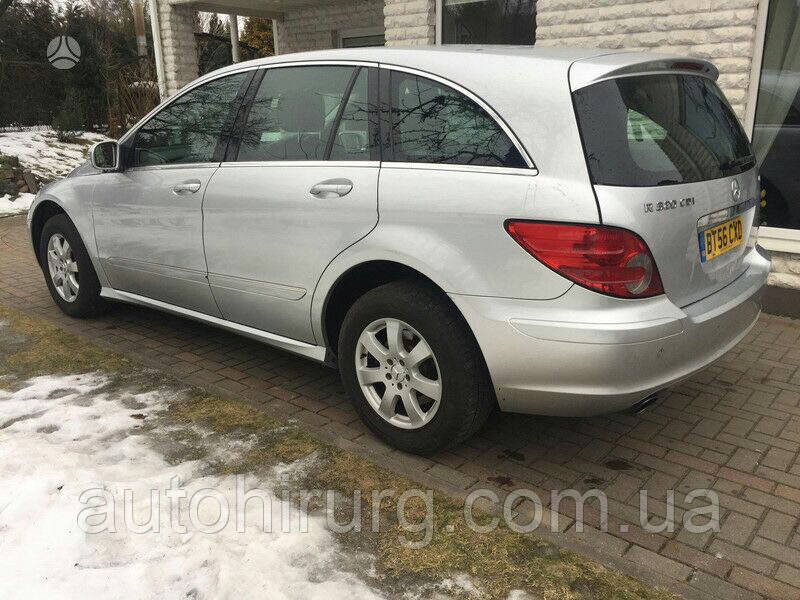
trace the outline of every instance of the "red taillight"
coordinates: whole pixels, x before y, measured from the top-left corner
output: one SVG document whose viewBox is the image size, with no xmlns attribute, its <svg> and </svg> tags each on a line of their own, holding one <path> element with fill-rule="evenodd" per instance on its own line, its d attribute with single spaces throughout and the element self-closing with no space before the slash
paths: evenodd
<svg viewBox="0 0 800 600">
<path fill-rule="evenodd" d="M 654 260 L 645 242 L 637 235 L 624 229 L 599 225 L 584 225 L 518 221 L 507 221 L 506 230 L 526 251 L 553 270 L 578 284 L 605 294 L 626 298 L 642 298 L 663 294 L 662 283 Z"/>
</svg>

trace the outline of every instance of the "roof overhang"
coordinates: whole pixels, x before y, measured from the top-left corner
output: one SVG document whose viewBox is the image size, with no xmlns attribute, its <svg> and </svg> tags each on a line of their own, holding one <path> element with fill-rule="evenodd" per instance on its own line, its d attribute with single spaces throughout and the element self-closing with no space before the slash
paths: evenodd
<svg viewBox="0 0 800 600">
<path fill-rule="evenodd" d="M 253 16 L 274 19 L 281 19 L 284 12 L 309 7 L 319 7 L 334 4 L 342 0 L 167 0 L 170 5 L 177 6 L 191 6 L 197 10 L 247 16 Z"/>
</svg>

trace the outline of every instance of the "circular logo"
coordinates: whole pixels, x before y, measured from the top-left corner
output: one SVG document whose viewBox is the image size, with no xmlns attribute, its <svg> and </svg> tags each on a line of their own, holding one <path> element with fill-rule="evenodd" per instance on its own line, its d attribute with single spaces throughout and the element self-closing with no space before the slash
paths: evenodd
<svg viewBox="0 0 800 600">
<path fill-rule="evenodd" d="M 737 179 L 731 180 L 731 189 L 732 197 L 735 202 L 739 201 L 741 197 L 741 192 L 740 185 Z"/>
<path fill-rule="evenodd" d="M 77 41 L 72 36 L 59 36 L 52 39 L 47 46 L 47 58 L 54 68 L 65 70 L 74 67 L 78 62 L 81 55 L 81 49 Z"/>
</svg>

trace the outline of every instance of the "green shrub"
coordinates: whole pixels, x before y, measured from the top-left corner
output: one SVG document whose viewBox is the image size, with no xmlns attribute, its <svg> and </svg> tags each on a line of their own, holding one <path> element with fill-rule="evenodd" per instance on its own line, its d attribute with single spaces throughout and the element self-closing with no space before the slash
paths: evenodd
<svg viewBox="0 0 800 600">
<path fill-rule="evenodd" d="M 85 101 L 82 95 L 78 91 L 73 88 L 69 88 L 61 108 L 53 119 L 52 126 L 56 133 L 57 139 L 62 142 L 68 142 L 72 141 L 80 135 L 85 128 Z"/>
</svg>

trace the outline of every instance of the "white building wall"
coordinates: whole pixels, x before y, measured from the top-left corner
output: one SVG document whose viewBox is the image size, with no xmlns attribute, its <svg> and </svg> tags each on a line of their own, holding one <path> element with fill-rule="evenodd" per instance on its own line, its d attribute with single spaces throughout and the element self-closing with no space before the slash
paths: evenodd
<svg viewBox="0 0 800 600">
<path fill-rule="evenodd" d="M 348 0 L 343 2 L 315 7 L 308 7 L 285 12 L 282 20 L 277 22 L 278 36 L 278 54 L 304 51 L 335 48 L 338 44 L 338 33 L 343 30 L 370 28 L 383 29 L 384 24 L 383 9 L 385 0 Z"/>
<path fill-rule="evenodd" d="M 197 78 L 198 74 L 198 64 L 196 44 L 193 32 L 193 20 L 195 12 L 193 8 L 188 6 L 173 6 L 162 0 L 157 3 L 164 64 L 165 90 L 168 96 L 172 96 L 185 85 Z"/>
<path fill-rule="evenodd" d="M 780 287 L 800 290 L 800 255 L 774 251 L 771 252 L 772 266 L 768 282 L 769 285 Z"/>
<path fill-rule="evenodd" d="M 711 60 L 720 70 L 719 83 L 740 119 L 744 121 L 751 65 L 754 47 L 758 0 L 539 0 L 537 4 L 537 45 L 544 46 L 568 45 L 573 46 L 594 46 L 682 54 Z"/>
<path fill-rule="evenodd" d="M 674 53 L 709 59 L 720 71 L 719 83 L 740 119 L 744 122 L 749 86 L 759 83 L 750 79 L 755 46 L 758 0 L 537 0 L 537 46 L 571 45 Z M 774 253 L 769 283 L 776 286 L 800 289 L 800 259 L 797 254 Z"/>
<path fill-rule="evenodd" d="M 387 46 L 408 45 L 431 45 L 435 43 L 436 12 L 435 10 L 436 4 L 435 0 L 385 0 L 384 19 Z"/>
</svg>

